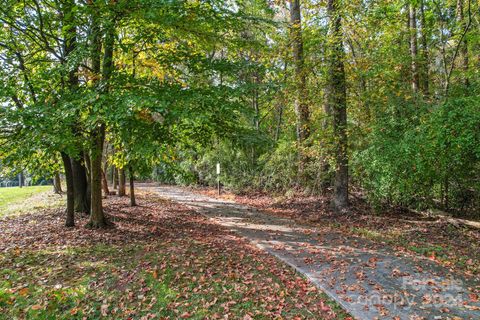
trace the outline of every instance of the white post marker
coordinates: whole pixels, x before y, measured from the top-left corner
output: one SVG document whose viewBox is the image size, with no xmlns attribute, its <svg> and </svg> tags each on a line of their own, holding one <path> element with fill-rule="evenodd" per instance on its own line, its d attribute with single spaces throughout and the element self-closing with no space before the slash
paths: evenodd
<svg viewBox="0 0 480 320">
<path fill-rule="evenodd" d="M 221 193 L 220 180 L 220 163 L 217 163 L 216 166 L 217 179 L 217 183 L 218 195 L 222 194 Z"/>
</svg>

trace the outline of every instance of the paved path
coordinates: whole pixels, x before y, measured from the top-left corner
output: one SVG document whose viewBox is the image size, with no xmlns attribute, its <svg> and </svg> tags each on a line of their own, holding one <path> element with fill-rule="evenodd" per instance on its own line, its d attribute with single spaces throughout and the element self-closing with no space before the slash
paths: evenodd
<svg viewBox="0 0 480 320">
<path fill-rule="evenodd" d="M 409 256 L 394 252 L 386 247 L 360 238 L 346 237 L 340 233 L 324 232 L 307 227 L 292 224 L 290 220 L 284 219 L 261 213 L 255 209 L 229 201 L 206 197 L 177 187 L 161 186 L 148 188 L 161 196 L 191 207 L 205 214 L 218 223 L 227 227 L 245 237 L 258 246 L 301 272 L 357 319 L 480 319 L 480 303 L 471 294 L 471 290 L 479 285 L 480 281 L 472 282 L 450 272 L 427 259 Z"/>
</svg>

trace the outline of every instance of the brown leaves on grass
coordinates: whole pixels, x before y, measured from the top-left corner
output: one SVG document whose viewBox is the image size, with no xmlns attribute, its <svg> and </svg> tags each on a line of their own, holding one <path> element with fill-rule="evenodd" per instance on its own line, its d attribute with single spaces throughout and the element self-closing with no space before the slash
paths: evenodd
<svg viewBox="0 0 480 320">
<path fill-rule="evenodd" d="M 331 319 L 345 316 L 341 310 L 334 309 L 312 284 L 272 257 L 253 247 L 244 240 L 182 206 L 141 193 L 138 197 L 140 207 L 128 207 L 128 199 L 112 197 L 106 200 L 105 211 L 116 227 L 106 230 L 90 230 L 84 227 L 88 217 L 78 216 L 75 229 L 63 228 L 64 210 L 53 210 L 0 220 L 0 250 L 4 253 L 0 261 L 1 270 L 7 270 L 0 275 L 8 295 L 0 298 L 0 311 L 11 317 L 55 316 L 61 319 L 83 318 L 140 319 L 172 319 L 198 317 L 209 319 L 219 319 L 226 316 L 232 319 L 276 318 L 281 319 Z"/>
</svg>

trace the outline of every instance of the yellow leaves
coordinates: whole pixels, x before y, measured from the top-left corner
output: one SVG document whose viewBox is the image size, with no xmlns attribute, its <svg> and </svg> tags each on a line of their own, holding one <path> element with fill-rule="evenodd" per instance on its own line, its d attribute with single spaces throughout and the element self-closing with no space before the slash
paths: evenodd
<svg viewBox="0 0 480 320">
<path fill-rule="evenodd" d="M 28 294 L 29 290 L 30 289 L 26 287 L 21 289 L 17 292 L 22 296 L 26 296 Z"/>
</svg>

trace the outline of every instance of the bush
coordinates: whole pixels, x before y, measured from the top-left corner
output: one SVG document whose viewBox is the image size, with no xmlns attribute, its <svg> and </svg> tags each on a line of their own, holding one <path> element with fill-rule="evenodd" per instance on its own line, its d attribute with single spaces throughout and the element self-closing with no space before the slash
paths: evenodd
<svg viewBox="0 0 480 320">
<path fill-rule="evenodd" d="M 479 186 L 480 140 L 480 102 L 478 98 L 458 98 L 441 105 L 434 106 L 422 105 L 411 105 L 406 108 L 416 109 L 409 118 L 397 117 L 395 112 L 389 113 L 377 121 L 368 138 L 370 143 L 366 149 L 353 154 L 352 164 L 354 176 L 367 191 L 369 199 L 375 203 L 387 202 L 404 206 L 413 206 L 420 208 L 435 206 L 454 212 L 467 210 L 478 215 L 480 192 Z"/>
</svg>

